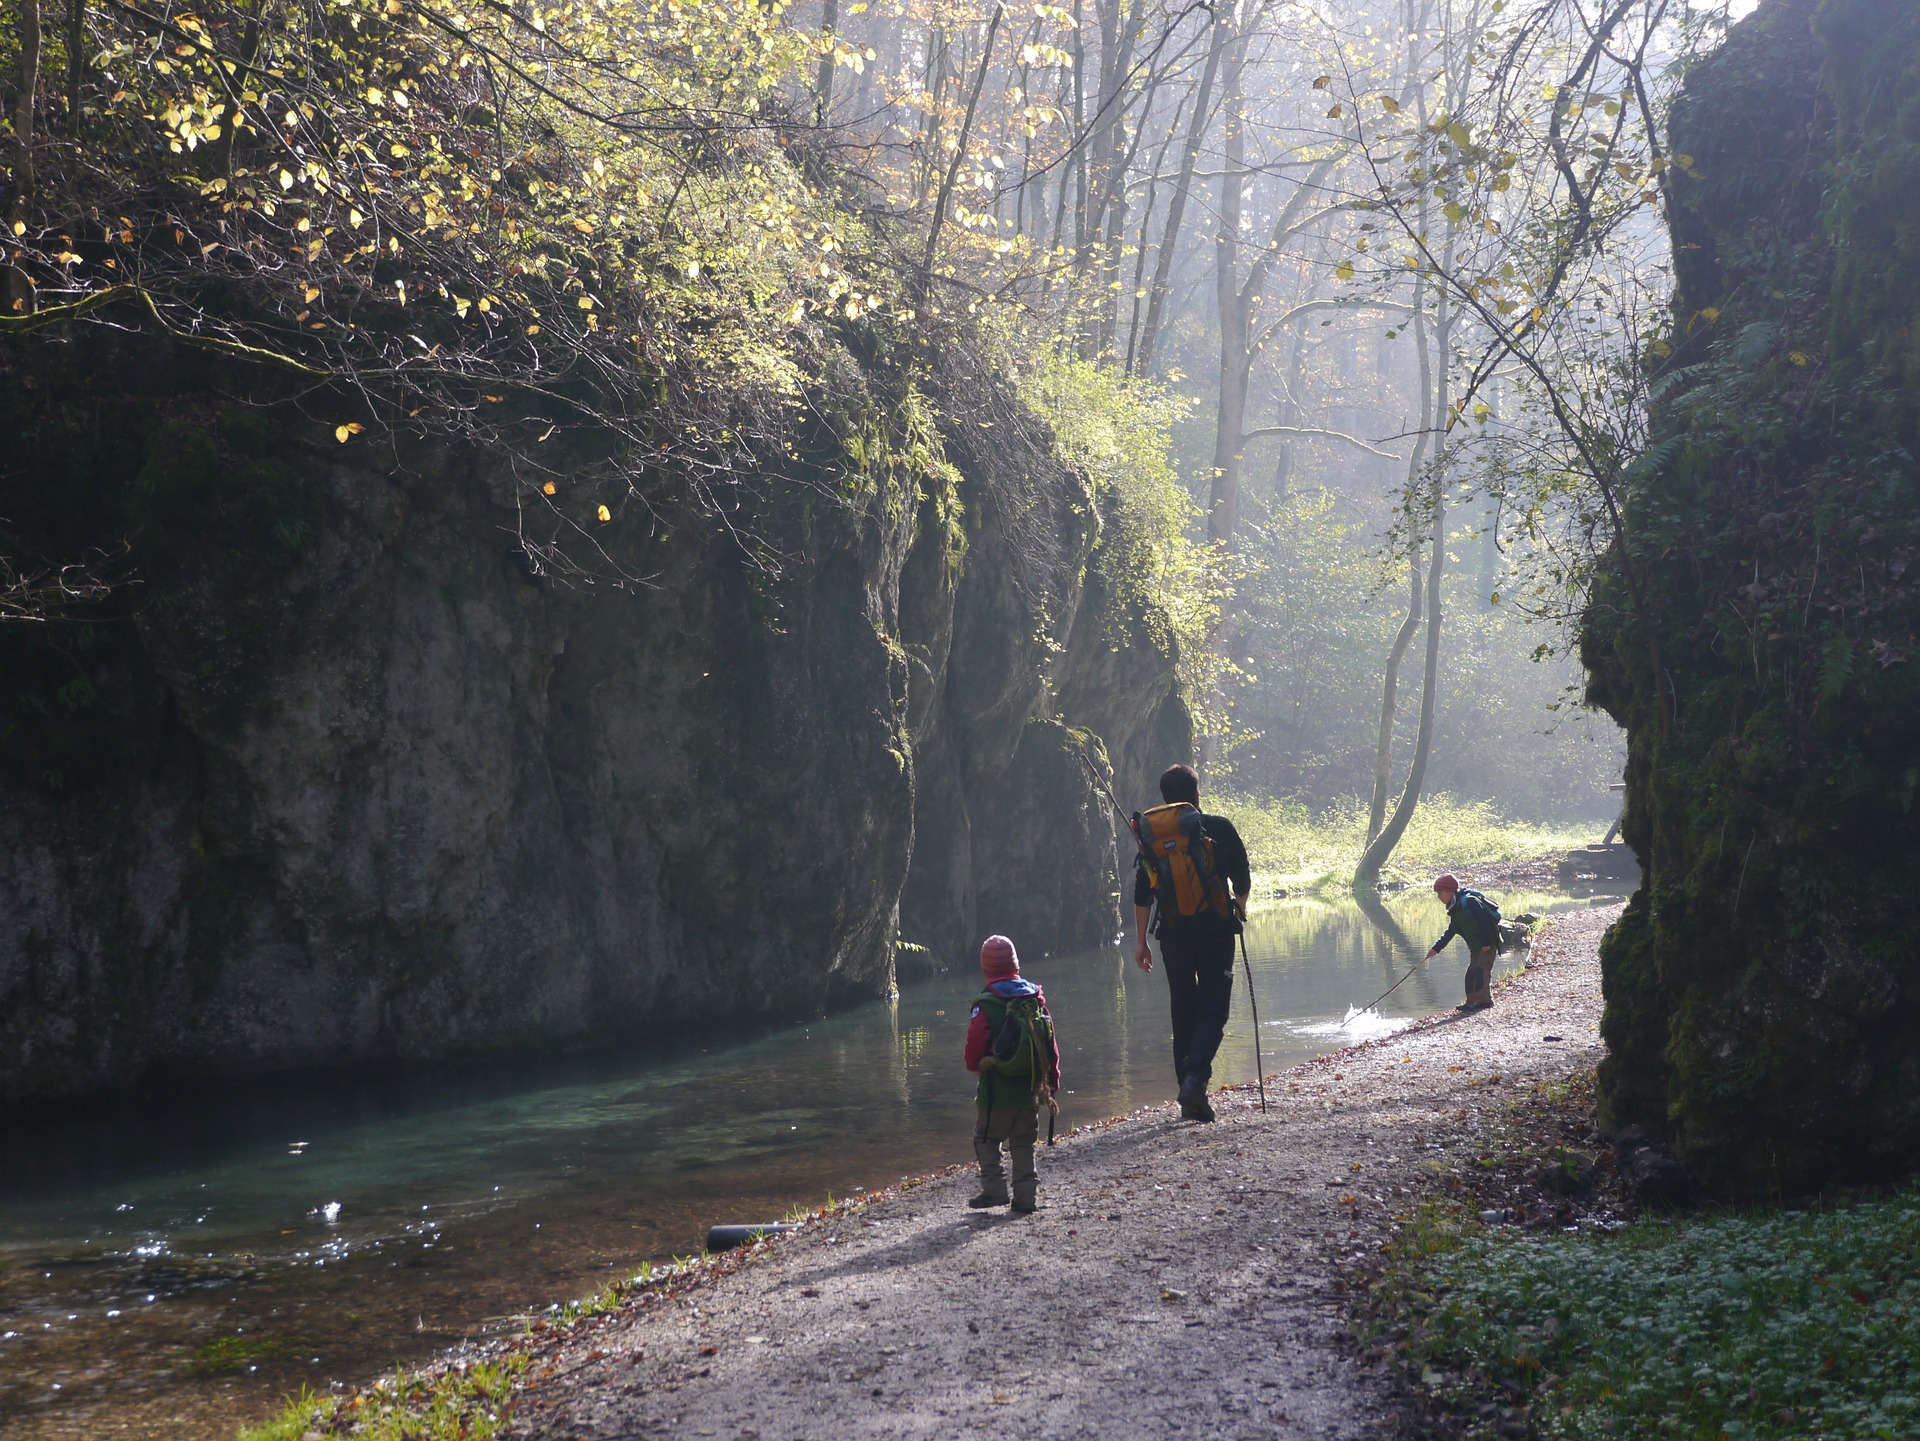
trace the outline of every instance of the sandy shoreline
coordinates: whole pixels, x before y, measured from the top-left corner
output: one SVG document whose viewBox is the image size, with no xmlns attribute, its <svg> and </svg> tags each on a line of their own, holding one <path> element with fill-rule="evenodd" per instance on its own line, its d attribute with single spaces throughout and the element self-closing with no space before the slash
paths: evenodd
<svg viewBox="0 0 1920 1441">
<path fill-rule="evenodd" d="M 959 1437 L 1011 1429 L 1036 1437 L 1387 1437 L 1400 1430 L 1392 1393 L 1348 1342 L 1337 1269 L 1381 1244 L 1390 1212 L 1436 1171 L 1470 1161 L 1514 1090 L 1590 1067 L 1600 1056 L 1597 944 L 1618 906 L 1558 917 L 1490 1013 L 1443 1016 L 1270 1077 L 1265 1116 L 1248 1086 L 1217 1094 L 1214 1126 L 1182 1122 L 1171 1102 L 1070 1134 L 1041 1158 L 1041 1211 L 1032 1217 L 966 1211 L 971 1170 L 956 1167 L 860 1207 L 819 1218 L 675 1296 L 643 1295 L 611 1313 L 508 1344 L 532 1355 L 505 1434 L 518 1438 L 712 1436 L 755 1441 L 842 1441 L 849 1437 Z"/>
</svg>

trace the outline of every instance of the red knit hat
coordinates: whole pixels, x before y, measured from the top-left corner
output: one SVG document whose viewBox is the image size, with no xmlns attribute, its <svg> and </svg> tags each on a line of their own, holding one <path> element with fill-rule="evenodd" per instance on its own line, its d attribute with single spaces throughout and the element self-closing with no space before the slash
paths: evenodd
<svg viewBox="0 0 1920 1441">
<path fill-rule="evenodd" d="M 1433 888 L 1436 894 L 1444 895 L 1458 892 L 1460 888 L 1458 880 L 1450 873 L 1443 873 L 1433 882 Z"/>
<path fill-rule="evenodd" d="M 996 934 L 989 937 L 983 944 L 980 957 L 981 965 L 985 978 L 989 981 L 1008 979 L 1019 975 L 1019 961 L 1014 945 L 1006 936 Z"/>
</svg>

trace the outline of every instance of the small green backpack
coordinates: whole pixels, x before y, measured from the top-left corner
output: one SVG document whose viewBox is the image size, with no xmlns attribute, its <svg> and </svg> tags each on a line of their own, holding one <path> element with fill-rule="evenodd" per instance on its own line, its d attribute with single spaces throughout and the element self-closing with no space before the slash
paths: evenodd
<svg viewBox="0 0 1920 1441">
<path fill-rule="evenodd" d="M 1053 1029 L 1052 1022 L 1037 995 L 1006 999 L 989 991 L 982 994 L 977 1002 L 991 1018 L 994 1006 L 1002 1010 L 1002 1019 L 988 1049 L 998 1062 L 994 1069 L 995 1077 L 1009 1081 L 1027 1080 L 1030 1095 L 1036 1097 L 1047 1079 Z"/>
</svg>

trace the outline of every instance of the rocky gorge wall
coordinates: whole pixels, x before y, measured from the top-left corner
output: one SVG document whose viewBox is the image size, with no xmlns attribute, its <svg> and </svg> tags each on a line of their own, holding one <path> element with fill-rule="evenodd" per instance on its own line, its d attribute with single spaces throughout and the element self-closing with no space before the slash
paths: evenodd
<svg viewBox="0 0 1920 1441">
<path fill-rule="evenodd" d="M 1766 0 L 1688 80 L 1672 138 L 1695 172 L 1674 179 L 1675 352 L 1656 390 L 1653 449 L 1629 472 L 1625 530 L 1666 668 L 1656 677 L 1618 558 L 1602 576 L 1583 631 L 1591 697 L 1629 730 L 1625 836 L 1640 856 L 1647 880 L 1603 949 L 1609 1055 L 1600 1072 L 1603 1119 L 1663 1136 L 1699 1182 L 1726 1195 L 1774 1195 L 1911 1172 L 1920 1149 L 1920 929 L 1912 883 L 1920 864 L 1920 599 L 1913 590 L 1920 535 L 1920 12 L 1907 0 Z"/>
<path fill-rule="evenodd" d="M 594 537 L 627 584 L 569 588 L 530 567 L 516 540 L 525 502 L 492 456 L 342 444 L 291 405 L 264 412 L 236 403 L 219 367 L 143 341 L 94 348 L 20 342 L 0 356 L 0 423 L 16 441 L 0 469 L 3 525 L 56 547 L 125 546 L 139 583 L 84 620 L 0 633 L 9 699 L 0 718 L 0 1097 L 50 1097 L 172 1072 L 226 1072 L 650 1039 L 685 1029 L 803 1015 L 892 985 L 897 935 L 926 946 L 931 964 L 968 965 L 983 928 L 1009 930 L 1029 954 L 1095 943 L 1115 929 L 1112 834 L 1077 759 L 1083 742 L 1115 757 L 1127 788 L 1189 747 L 1170 658 L 1141 615 L 1119 614 L 1098 586 L 1099 498 L 1050 454 L 1042 426 L 978 374 L 935 375 L 925 407 L 885 365 L 844 362 L 819 404 L 869 443 L 827 483 L 770 487 L 725 521 L 668 507 L 622 516 Z M 997 406 L 996 431 L 939 420 L 939 386 L 966 384 Z M 784 563 L 771 569 L 736 537 L 744 525 L 777 543 Z"/>
</svg>

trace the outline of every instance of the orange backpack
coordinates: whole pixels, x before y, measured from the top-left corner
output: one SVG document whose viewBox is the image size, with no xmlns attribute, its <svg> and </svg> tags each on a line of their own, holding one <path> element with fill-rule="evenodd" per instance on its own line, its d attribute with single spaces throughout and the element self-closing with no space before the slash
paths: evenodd
<svg viewBox="0 0 1920 1441">
<path fill-rule="evenodd" d="M 1216 871 L 1214 841 L 1203 832 L 1199 809 L 1185 802 L 1176 802 L 1133 814 L 1132 828 L 1153 881 L 1162 930 L 1175 929 L 1208 913 L 1224 921 L 1233 915 L 1226 884 Z"/>
</svg>

